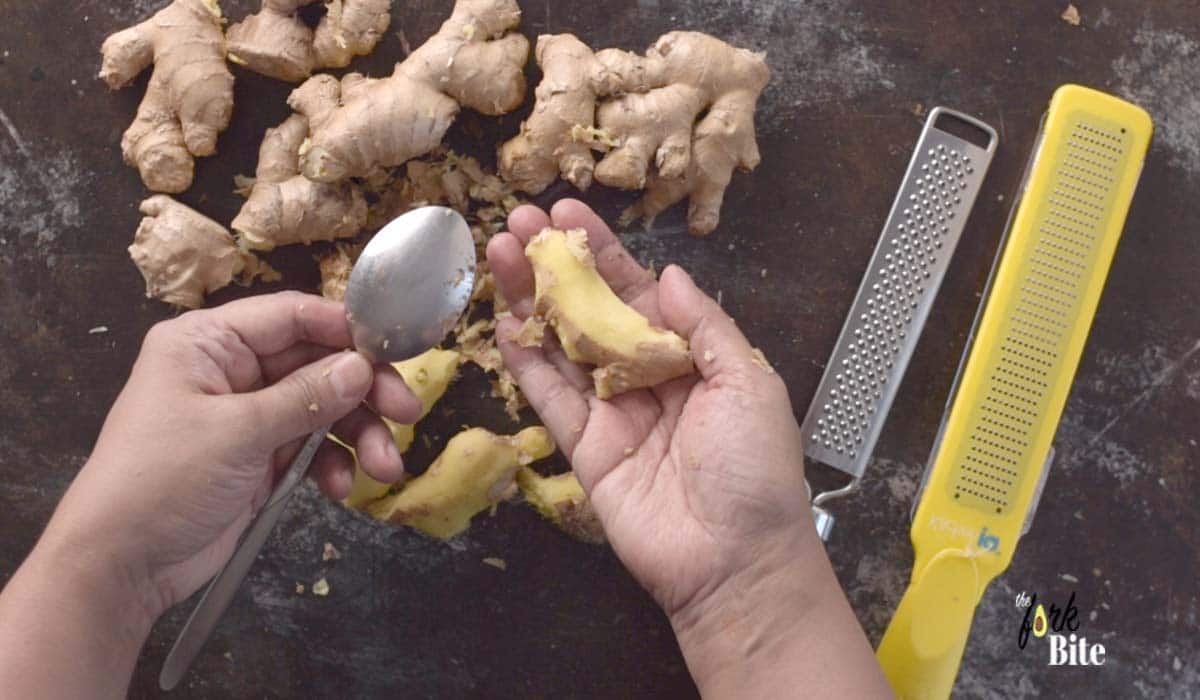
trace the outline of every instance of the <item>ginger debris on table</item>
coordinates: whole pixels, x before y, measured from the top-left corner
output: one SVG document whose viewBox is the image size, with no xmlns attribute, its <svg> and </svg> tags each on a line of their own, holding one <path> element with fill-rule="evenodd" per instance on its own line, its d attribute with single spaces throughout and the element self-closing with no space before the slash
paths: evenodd
<svg viewBox="0 0 1200 700">
<path fill-rule="evenodd" d="M 516 480 L 526 502 L 569 535 L 584 542 L 598 544 L 606 542 L 604 530 L 576 476 L 571 472 L 543 477 L 530 467 L 524 467 L 517 472 Z"/>
<path fill-rule="evenodd" d="M 760 162 L 754 127 L 755 105 L 770 76 L 763 54 L 737 48 L 704 33 L 677 31 L 663 35 L 642 55 L 614 49 L 594 52 L 571 34 L 542 35 L 534 52 L 544 77 L 535 91 L 537 103 L 517 136 L 500 147 L 500 170 L 505 179 L 527 193 L 538 194 L 560 176 L 585 191 L 594 179 L 602 184 L 629 190 L 645 190 L 643 197 L 621 216 L 624 223 L 643 216 L 649 223 L 660 212 L 688 196 L 690 232 L 703 236 L 716 229 L 724 193 L 735 168 L 751 170 Z M 607 153 L 597 165 L 591 151 Z"/>
<path fill-rule="evenodd" d="M 597 396 L 603 399 L 640 387 L 648 387 L 693 372 L 694 366 L 687 342 L 675 333 L 650 325 L 646 317 L 627 305 L 615 294 L 596 270 L 594 257 L 588 245 L 586 232 L 581 229 L 566 231 L 545 229 L 528 243 L 525 250 L 535 274 L 535 296 L 534 315 L 528 323 L 547 323 L 553 327 L 567 357 L 572 361 L 595 365 L 592 375 Z"/>
<path fill-rule="evenodd" d="M 144 215 L 136 232 L 134 242 L 127 250 L 146 281 L 147 296 L 187 308 L 198 308 L 202 303 L 206 294 L 226 286 L 238 276 L 247 283 L 257 276 L 269 281 L 280 279 L 278 273 L 254 255 L 239 248 L 230 232 L 214 221 L 166 195 L 153 195 L 141 203 L 140 210 Z"/>
<path fill-rule="evenodd" d="M 350 177 L 367 177 L 380 168 L 396 167 L 437 147 L 462 105 L 488 115 L 504 114 L 518 107 L 524 99 L 525 85 L 523 69 L 528 53 L 528 40 L 515 30 L 521 14 L 515 0 L 458 0 L 450 17 L 433 37 L 398 64 L 390 77 L 375 80 L 353 72 L 339 80 L 329 75 L 315 75 L 290 95 L 289 104 L 309 120 L 309 138 L 300 149 L 301 170 L 306 177 L 319 182 L 337 182 Z"/>
<path fill-rule="evenodd" d="M 354 57 L 370 54 L 387 30 L 390 22 L 391 0 L 331 0 L 325 3 L 325 11 L 314 31 L 299 15 L 299 8 L 313 4 L 319 0 L 264 0 L 260 11 L 229 27 L 227 35 L 229 59 L 258 73 L 290 82 L 297 82 L 310 76 L 317 69 L 346 67 Z"/>
<path fill-rule="evenodd" d="M 343 301 L 353 265 L 361 251 L 363 246 L 340 243 L 317 258 L 321 278 L 320 287 L 321 296 L 338 301 Z"/>
<path fill-rule="evenodd" d="M 426 416 L 456 377 L 461 355 L 457 351 L 435 348 L 413 358 L 392 365 L 400 374 L 409 388 L 421 403 L 422 411 L 418 421 Z M 346 506 L 362 509 L 372 502 L 386 495 L 393 484 L 376 481 L 364 472 L 358 462 L 355 453 L 355 470 L 351 493 L 344 501 Z M 415 436 L 414 425 L 399 424 L 383 418 L 401 455 L 410 448 Z"/>
<path fill-rule="evenodd" d="M 125 163 L 138 168 L 145 186 L 155 192 L 178 193 L 188 189 L 193 179 L 193 158 L 211 155 L 216 151 L 217 136 L 228 126 L 233 108 L 233 77 L 226 65 L 226 45 L 221 25 L 223 20 L 217 0 L 175 0 L 146 21 L 109 36 L 102 45 L 102 65 L 99 77 L 114 89 L 126 86 L 153 63 L 154 70 L 134 121 L 123 135 L 121 146 Z"/>
<path fill-rule="evenodd" d="M 267 130 L 260 148 L 256 176 L 246 201 L 231 225 L 248 249 L 270 250 L 277 246 L 352 237 L 361 231 L 367 220 L 367 203 L 358 186 L 352 182 L 320 183 L 312 181 L 299 174 L 297 154 L 308 132 L 307 121 L 302 115 L 294 114 L 277 127 Z"/>
<path fill-rule="evenodd" d="M 473 516 L 516 494 L 515 475 L 519 468 L 550 455 L 556 450 L 548 432 L 543 427 L 530 427 L 512 436 L 499 436 L 481 428 L 470 428 L 453 437 L 440 455 L 425 473 L 408 481 L 397 493 L 368 505 L 368 511 L 378 519 L 410 526 L 434 538 L 445 540 L 467 529 Z"/>
</svg>

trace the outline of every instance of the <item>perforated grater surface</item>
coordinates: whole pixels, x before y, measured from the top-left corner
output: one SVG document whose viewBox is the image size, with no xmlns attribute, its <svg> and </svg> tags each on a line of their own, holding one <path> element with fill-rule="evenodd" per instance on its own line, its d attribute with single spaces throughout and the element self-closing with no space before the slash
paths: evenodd
<svg viewBox="0 0 1200 700">
<path fill-rule="evenodd" d="M 995 131 L 988 125 L 962 113 L 939 107 L 930 112 L 879 240 L 802 426 L 805 455 L 855 477 L 850 489 L 862 476 L 956 246 L 999 141 Z M 956 119 L 984 132 L 989 139 L 985 149 L 937 126 Z M 831 521 L 824 527 L 818 522 L 823 538 Z"/>
</svg>

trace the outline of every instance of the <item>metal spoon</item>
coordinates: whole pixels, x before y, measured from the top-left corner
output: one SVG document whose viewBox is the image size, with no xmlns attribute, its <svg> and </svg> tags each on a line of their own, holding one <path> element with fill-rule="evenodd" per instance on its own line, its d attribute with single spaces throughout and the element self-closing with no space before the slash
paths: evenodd
<svg viewBox="0 0 1200 700">
<path fill-rule="evenodd" d="M 374 362 L 394 362 L 412 357 L 439 343 L 460 317 L 469 300 L 473 288 L 476 257 L 471 233 L 464 219 L 452 209 L 429 206 L 410 211 L 387 224 L 368 243 L 350 274 L 345 301 L 355 349 Z M 162 690 L 170 690 L 179 683 L 222 617 L 292 494 L 306 474 L 315 453 L 331 428 L 325 427 L 313 432 L 250 526 L 227 564 L 214 578 L 179 635 L 164 664 L 159 680 Z"/>
</svg>

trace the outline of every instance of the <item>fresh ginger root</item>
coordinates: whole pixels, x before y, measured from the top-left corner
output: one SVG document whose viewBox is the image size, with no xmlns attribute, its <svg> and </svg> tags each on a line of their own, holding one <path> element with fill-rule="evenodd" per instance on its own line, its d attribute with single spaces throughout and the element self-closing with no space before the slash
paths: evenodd
<svg viewBox="0 0 1200 700">
<path fill-rule="evenodd" d="M 422 404 L 422 411 L 418 421 L 426 416 L 454 379 L 460 362 L 460 355 L 457 351 L 434 348 L 418 356 L 391 365 L 400 373 L 409 388 Z M 374 480 L 361 469 L 356 460 L 355 473 L 351 493 L 344 502 L 348 507 L 361 508 L 385 495 L 392 485 Z M 401 455 L 410 448 L 415 436 L 414 425 L 396 423 L 384 418 Z"/>
<path fill-rule="evenodd" d="M 462 105 L 491 116 L 506 113 L 521 105 L 525 90 L 523 67 L 528 54 L 528 40 L 513 30 L 521 19 L 516 0 L 458 0 L 450 17 L 433 37 L 398 64 L 390 78 L 372 79 L 353 72 L 338 81 L 330 75 L 315 75 L 294 91 L 288 100 L 293 109 L 307 117 L 310 129 L 309 139 L 300 150 L 301 170 L 307 178 L 320 182 L 338 182 L 350 177 L 367 177 L 380 168 L 395 167 L 436 148 Z"/>
<path fill-rule="evenodd" d="M 571 34 L 539 36 L 535 54 L 545 78 L 535 91 L 537 103 L 518 135 L 500 148 L 501 174 L 519 189 L 534 195 L 541 192 L 560 175 L 582 190 L 594 180 L 602 184 L 632 190 L 646 189 L 643 198 L 621 216 L 626 222 L 640 216 L 649 220 L 684 197 L 689 197 L 688 225 L 693 235 L 706 235 L 716 228 L 723 196 L 735 168 L 751 170 L 761 161 L 753 128 L 756 100 L 770 77 L 763 55 L 735 47 L 703 33 L 681 31 L 664 34 L 643 56 L 610 48 L 595 53 Z M 596 165 L 590 150 L 607 151 L 607 155 Z"/>
<path fill-rule="evenodd" d="M 233 77 L 227 68 L 221 12 L 216 0 L 176 0 L 142 23 L 109 36 L 101 48 L 102 66 L 99 76 L 113 89 L 124 87 L 153 62 L 155 68 L 135 119 L 122 138 L 122 153 L 126 163 L 138 168 L 145 186 L 156 192 L 178 193 L 188 189 L 193 179 L 193 158 L 215 153 L 218 134 L 228 126 L 233 108 Z"/>
<path fill-rule="evenodd" d="M 301 7 L 312 4 L 318 0 L 264 0 L 259 12 L 230 27 L 227 32 L 229 59 L 261 74 L 291 82 L 297 82 L 309 77 L 315 69 L 346 67 L 354 57 L 369 54 L 389 27 L 391 0 L 331 0 L 326 3 L 326 12 L 313 31 L 297 13 Z"/>
<path fill-rule="evenodd" d="M 574 538 L 589 543 L 600 544 L 606 541 L 604 530 L 576 476 L 571 472 L 543 477 L 530 467 L 523 467 L 517 472 L 516 480 L 526 502 L 533 506 L 543 516 Z"/>
<path fill-rule="evenodd" d="M 466 529 L 474 515 L 510 498 L 516 491 L 514 480 L 517 469 L 554 453 L 555 445 L 544 427 L 530 427 L 513 436 L 497 436 L 481 428 L 467 429 L 451 439 L 442 453 L 425 473 L 407 482 L 399 492 L 370 504 L 367 510 L 377 519 L 408 525 L 438 539 L 446 540 Z"/>
<path fill-rule="evenodd" d="M 361 191 L 353 182 L 335 183 L 316 183 L 299 174 L 297 154 L 307 134 L 308 124 L 302 115 L 294 114 L 276 128 L 267 130 L 260 148 L 256 177 L 247 199 L 231 225 L 246 247 L 253 250 L 270 250 L 279 245 L 337 239 L 354 236 L 365 226 L 367 219 L 367 204 Z"/>
<path fill-rule="evenodd" d="M 278 273 L 251 253 L 241 250 L 230 233 L 221 225 L 166 195 L 153 195 L 141 203 L 140 210 L 145 215 L 136 231 L 134 243 L 127 249 L 146 281 L 148 296 L 187 308 L 196 308 L 201 305 L 206 294 L 226 286 L 239 274 L 247 281 L 258 275 L 269 281 L 278 278 Z"/>
<path fill-rule="evenodd" d="M 692 372 L 694 367 L 687 342 L 675 333 L 652 326 L 645 317 L 627 305 L 615 294 L 596 270 L 594 257 L 588 245 L 586 232 L 581 229 L 566 231 L 545 229 L 527 244 L 525 253 L 533 268 L 535 277 L 534 316 L 527 320 L 523 333 L 530 345 L 539 342 L 545 323 L 553 327 L 567 357 L 572 361 L 597 365 L 592 373 L 597 397 L 605 399 L 632 389 L 651 386 Z"/>
</svg>

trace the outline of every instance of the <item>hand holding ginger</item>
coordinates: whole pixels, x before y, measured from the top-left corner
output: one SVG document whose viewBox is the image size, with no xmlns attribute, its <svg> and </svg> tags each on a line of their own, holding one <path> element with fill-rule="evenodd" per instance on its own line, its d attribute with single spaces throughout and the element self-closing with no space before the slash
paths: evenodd
<svg viewBox="0 0 1200 700">
<path fill-rule="evenodd" d="M 498 330 L 503 358 L 581 481 L 617 555 L 668 613 L 696 682 L 706 697 L 789 697 L 801 686 L 820 696 L 837 697 L 887 693 L 885 681 L 839 586 L 815 532 L 805 494 L 800 436 L 785 386 L 717 304 L 698 289 L 684 270 L 670 265 L 658 281 L 631 258 L 605 224 L 580 202 L 560 201 L 549 215 L 529 205 L 515 210 L 509 220 L 511 233 L 495 236 L 488 246 L 488 258 L 500 291 L 510 303 L 515 318 L 505 319 Z M 683 376 L 651 388 L 628 391 L 606 400 L 598 398 L 586 370 L 570 361 L 548 333 L 543 347 L 526 348 L 516 341 L 523 321 L 534 312 L 535 279 L 525 255 L 525 244 L 546 227 L 585 230 L 598 270 L 615 293 L 655 325 L 674 331 L 689 342 L 699 375 Z"/>
</svg>

